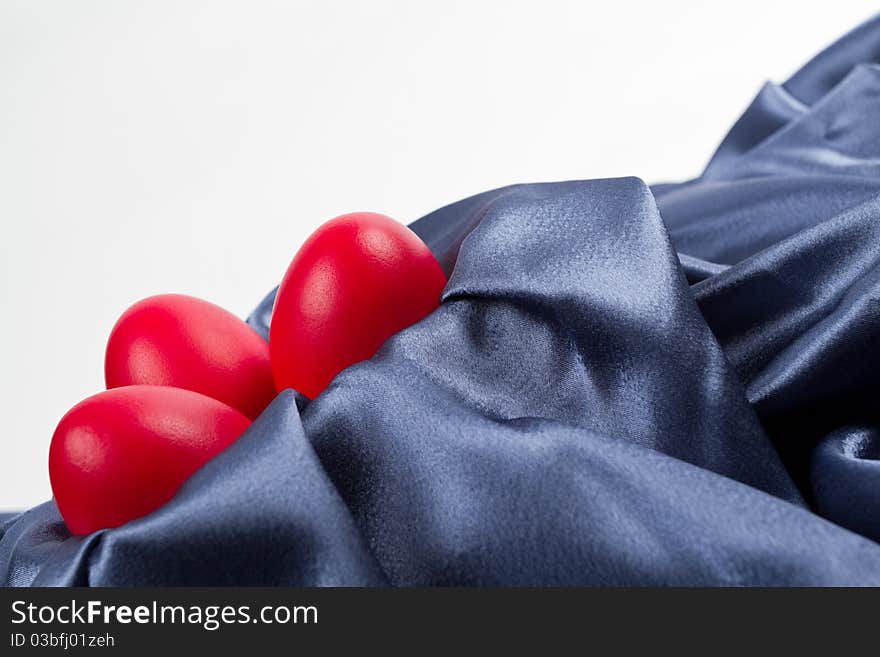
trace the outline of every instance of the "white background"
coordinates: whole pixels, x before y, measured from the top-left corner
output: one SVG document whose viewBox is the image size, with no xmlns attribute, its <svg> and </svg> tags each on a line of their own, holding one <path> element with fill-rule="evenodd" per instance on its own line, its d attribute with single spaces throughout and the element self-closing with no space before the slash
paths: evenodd
<svg viewBox="0 0 880 657">
<path fill-rule="evenodd" d="M 589 2 L 582 0 L 387 2 L 180 2 L 0 0 L 0 251 L 2 255 L 0 433 L 0 509 L 25 508 L 50 497 L 46 460 L 53 427 L 70 405 L 103 388 L 103 346 L 114 320 L 130 303 L 153 293 L 176 291 L 202 296 L 244 316 L 280 278 L 298 245 L 317 224 L 344 211 L 379 210 L 406 222 L 468 194 L 514 182 L 634 175 L 653 182 L 694 176 L 766 78 L 782 81 L 809 57 L 876 10 L 872 1 L 798 2 Z"/>
</svg>

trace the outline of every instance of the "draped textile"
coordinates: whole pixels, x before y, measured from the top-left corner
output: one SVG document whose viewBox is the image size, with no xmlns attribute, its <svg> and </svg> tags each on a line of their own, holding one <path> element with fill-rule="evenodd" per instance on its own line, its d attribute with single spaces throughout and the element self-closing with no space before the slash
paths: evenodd
<svg viewBox="0 0 880 657">
<path fill-rule="evenodd" d="M 17 585 L 880 585 L 880 170 L 880 17 L 843 37 L 781 85 L 767 83 L 731 130 L 699 179 L 650 187 L 634 178 L 519 185 L 487 192 L 442 208 L 412 224 L 451 276 L 438 311 L 388 340 L 374 358 L 346 370 L 313 402 L 285 390 L 234 445 L 199 470 L 169 503 L 144 518 L 84 537 L 70 537 L 52 501 L 0 521 L 0 583 Z M 274 292 L 260 304 L 248 322 L 266 337 Z"/>
</svg>

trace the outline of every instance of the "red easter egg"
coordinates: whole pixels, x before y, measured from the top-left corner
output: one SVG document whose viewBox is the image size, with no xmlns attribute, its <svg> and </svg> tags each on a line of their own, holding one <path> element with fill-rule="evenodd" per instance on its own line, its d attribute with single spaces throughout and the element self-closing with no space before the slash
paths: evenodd
<svg viewBox="0 0 880 657">
<path fill-rule="evenodd" d="M 277 293 L 270 329 L 270 348 L 271 364 L 277 389 L 293 388 L 311 398 L 316 397 L 341 370 L 357 362 L 369 359 L 389 337 L 420 320 L 437 308 L 446 279 L 441 267 L 427 247 L 410 229 L 383 215 L 363 212 L 340 216 L 320 226 L 300 248 L 289 267 Z"/>
<path fill-rule="evenodd" d="M 108 388 L 140 384 L 178 387 L 202 393 L 230 405 L 253 419 L 271 402 L 275 395 L 267 342 L 240 318 L 212 303 L 186 295 L 166 294 L 147 298 L 135 304 L 125 311 L 112 330 L 107 346 L 105 358 L 105 379 Z"/>
<path fill-rule="evenodd" d="M 59 422 L 52 439 L 49 456 L 49 473 L 56 504 L 70 531 L 75 534 L 88 534 L 99 529 L 115 527 L 153 511 L 171 499 L 180 486 L 201 466 L 237 439 L 250 426 L 250 420 L 238 411 L 217 400 L 198 393 L 178 388 L 136 385 L 101 392 L 77 404 Z"/>
</svg>

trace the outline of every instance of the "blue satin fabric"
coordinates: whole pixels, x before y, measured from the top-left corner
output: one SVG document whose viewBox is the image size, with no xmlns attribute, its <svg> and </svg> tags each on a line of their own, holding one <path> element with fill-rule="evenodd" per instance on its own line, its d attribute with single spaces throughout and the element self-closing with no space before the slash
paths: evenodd
<svg viewBox="0 0 880 657">
<path fill-rule="evenodd" d="M 312 403 L 291 391 L 282 393 L 239 441 L 193 476 L 170 503 L 143 519 L 86 537 L 70 537 L 52 501 L 4 521 L 0 543 L 0 580 L 11 585 L 417 585 L 440 584 L 497 585 L 880 585 L 880 267 L 880 19 L 874 19 L 827 49 L 783 85 L 766 85 L 723 142 L 701 178 L 683 184 L 647 186 L 635 178 L 515 186 L 488 192 L 441 209 L 412 224 L 451 275 L 438 311 L 389 340 L 372 360 L 347 369 Z M 270 294 L 248 321 L 266 336 L 273 298 Z"/>
</svg>

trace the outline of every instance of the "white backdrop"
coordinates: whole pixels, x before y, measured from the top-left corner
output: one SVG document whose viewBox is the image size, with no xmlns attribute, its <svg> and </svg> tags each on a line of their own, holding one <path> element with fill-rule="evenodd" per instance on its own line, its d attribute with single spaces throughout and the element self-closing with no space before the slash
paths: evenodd
<svg viewBox="0 0 880 657">
<path fill-rule="evenodd" d="M 133 301 L 154 293 L 175 291 L 202 296 L 244 316 L 279 279 L 298 245 L 317 224 L 346 210 L 379 210 L 406 222 L 460 197 L 513 182 L 635 175 L 652 182 L 690 177 L 697 171 L 766 78 L 782 80 L 813 54 L 876 10 L 867 0 L 820 3 L 739 0 L 735 3 L 538 1 L 190 2 L 0 0 L 0 207 L 2 266 L 0 509 L 25 508 L 50 497 L 46 460 L 53 427 L 71 405 L 103 387 L 103 350 L 107 334 L 119 313 Z"/>
</svg>

